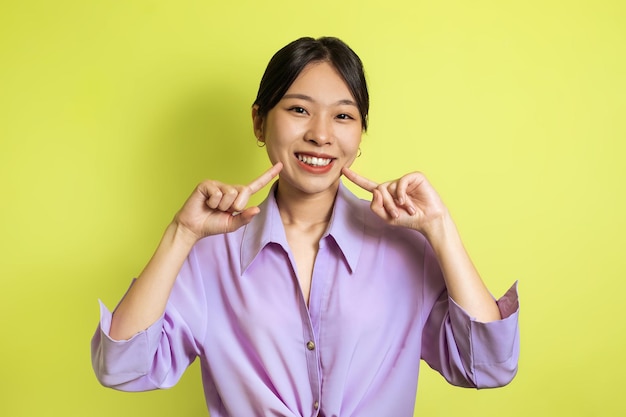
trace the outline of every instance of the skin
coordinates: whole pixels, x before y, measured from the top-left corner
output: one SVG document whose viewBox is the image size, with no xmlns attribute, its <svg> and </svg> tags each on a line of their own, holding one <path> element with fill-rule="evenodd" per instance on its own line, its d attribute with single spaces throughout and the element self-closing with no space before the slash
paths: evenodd
<svg viewBox="0 0 626 417">
<path fill-rule="evenodd" d="M 303 300 L 308 303 L 312 271 L 320 239 L 328 225 L 341 175 L 372 194 L 371 210 L 390 225 L 411 228 L 423 234 L 432 246 L 440 264 L 450 296 L 473 317 L 483 322 L 501 319 L 499 309 L 481 279 L 463 245 L 457 229 L 440 197 L 422 173 L 414 172 L 388 182 L 378 183 L 364 177 L 349 169 L 357 154 L 362 135 L 362 123 L 356 103 L 344 81 L 330 64 L 323 62 L 308 65 L 290 87 L 282 100 L 262 118 L 256 106 L 252 109 L 253 128 L 257 139 L 265 142 L 272 167 L 246 185 L 230 185 L 209 179 L 199 184 L 168 226 L 154 254 L 114 313 L 109 336 L 117 340 L 125 340 L 148 327 L 162 315 L 177 275 L 193 246 L 199 239 L 211 235 L 232 232 L 249 223 L 260 212 L 258 207 L 247 207 L 250 197 L 280 175 L 276 198 L 289 245 L 295 259 Z M 332 160 L 328 167 L 310 168 L 298 160 L 298 154 Z"/>
</svg>

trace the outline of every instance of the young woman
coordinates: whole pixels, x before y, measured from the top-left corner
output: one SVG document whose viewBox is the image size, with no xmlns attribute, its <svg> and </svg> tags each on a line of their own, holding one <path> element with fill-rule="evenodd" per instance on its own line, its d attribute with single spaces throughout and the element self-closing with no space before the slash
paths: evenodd
<svg viewBox="0 0 626 417">
<path fill-rule="evenodd" d="M 362 131 L 366 130 L 369 99 L 361 61 L 347 45 L 335 38 L 300 38 L 278 51 L 266 68 L 252 112 L 253 129 L 259 143 L 266 147 L 272 167 L 247 185 L 239 186 L 208 180 L 198 186 L 169 225 L 154 255 L 112 314 L 102 306 L 100 325 L 92 341 L 92 364 L 101 383 L 120 390 L 137 391 L 173 386 L 196 356 L 200 358 L 207 405 L 212 417 L 293 416 L 359 417 L 412 416 L 421 358 L 454 385 L 482 388 L 506 385 L 516 374 L 519 346 L 517 293 L 514 285 L 498 302 L 488 292 L 466 252 L 449 212 L 423 174 L 415 172 L 380 185 L 348 169 L 359 152 Z M 371 202 L 360 200 L 341 184 L 341 175 L 372 194 Z M 265 201 L 257 207 L 247 207 L 249 197 L 278 177 Z"/>
</svg>

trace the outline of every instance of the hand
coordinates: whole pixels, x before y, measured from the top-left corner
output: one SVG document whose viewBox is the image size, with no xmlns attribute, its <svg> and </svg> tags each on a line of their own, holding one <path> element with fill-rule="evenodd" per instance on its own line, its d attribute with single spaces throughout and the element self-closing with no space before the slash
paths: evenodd
<svg viewBox="0 0 626 417">
<path fill-rule="evenodd" d="M 372 193 L 371 210 L 389 224 L 406 227 L 419 231 L 428 237 L 435 227 L 439 226 L 448 214 L 447 209 L 437 193 L 422 173 L 417 172 L 409 173 L 398 179 L 380 184 L 361 176 L 344 166 L 342 173 L 352 182 L 363 189 Z"/>
<path fill-rule="evenodd" d="M 260 190 L 279 174 L 283 166 L 280 161 L 247 185 L 231 185 L 212 180 L 207 180 L 199 184 L 180 210 L 176 215 L 174 221 L 177 227 L 190 234 L 191 238 L 197 240 L 207 236 L 232 232 L 249 223 L 260 210 L 257 206 L 245 208 L 251 196 Z"/>
<path fill-rule="evenodd" d="M 420 232 L 427 238 L 432 247 L 442 271 L 449 296 L 472 316 L 483 322 L 501 319 L 499 308 L 485 286 L 464 247 L 457 229 L 440 197 L 421 172 L 410 173 L 396 180 L 380 184 L 363 177 L 345 167 L 341 171 L 352 182 L 373 194 L 371 205 L 372 211 L 389 224 L 411 228 Z"/>
</svg>

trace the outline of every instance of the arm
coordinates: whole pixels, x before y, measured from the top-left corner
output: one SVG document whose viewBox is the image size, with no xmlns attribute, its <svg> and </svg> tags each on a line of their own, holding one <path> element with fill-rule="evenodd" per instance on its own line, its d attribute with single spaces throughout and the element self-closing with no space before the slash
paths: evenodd
<svg viewBox="0 0 626 417">
<path fill-rule="evenodd" d="M 251 196 L 270 182 L 283 168 L 279 162 L 249 184 L 244 186 L 232 186 L 213 181 L 205 181 L 197 187 L 167 228 L 162 239 L 153 256 L 117 308 L 113 314 L 109 336 L 114 340 L 127 340 L 137 333 L 146 329 L 164 314 L 165 307 L 176 278 L 193 245 L 201 238 L 211 235 L 231 232 L 250 222 L 259 211 L 258 207 L 245 208 Z"/>
<path fill-rule="evenodd" d="M 495 301 L 489 292 L 472 262 L 462 242 L 456 226 L 447 211 L 439 218 L 433 222 L 428 231 L 424 231 L 424 234 L 431 245 L 442 271 L 448 293 L 453 300 L 473 317 L 482 322 L 489 322 L 501 319 L 501 314 Z"/>
<path fill-rule="evenodd" d="M 455 302 L 477 320 L 484 322 L 495 321 L 501 318 L 498 306 L 484 284 L 464 247 L 457 229 L 447 209 L 434 189 L 421 173 L 408 174 L 397 180 L 379 184 L 365 178 L 344 167 L 343 174 L 358 186 L 372 193 L 371 210 L 389 224 L 410 228 L 418 231 L 425 236 L 433 249 L 442 271 L 448 293 Z"/>
<path fill-rule="evenodd" d="M 500 300 L 494 300 L 483 283 L 463 245 L 458 232 L 448 212 L 435 190 L 420 173 L 411 173 L 397 180 L 379 185 L 345 168 L 343 174 L 356 184 L 372 193 L 371 210 L 389 224 L 410 228 L 418 231 L 424 235 L 429 243 L 424 258 L 424 273 L 425 277 L 424 298 L 429 306 L 427 310 L 428 316 L 424 323 L 421 354 L 423 359 L 454 385 L 469 387 L 486 388 L 507 385 L 516 374 L 519 355 L 518 302 L 515 284 Z"/>
</svg>

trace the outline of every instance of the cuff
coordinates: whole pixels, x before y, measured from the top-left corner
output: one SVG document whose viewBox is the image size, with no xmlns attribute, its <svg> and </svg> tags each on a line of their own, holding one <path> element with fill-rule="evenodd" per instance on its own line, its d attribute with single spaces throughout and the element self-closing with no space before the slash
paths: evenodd
<svg viewBox="0 0 626 417">
<path fill-rule="evenodd" d="M 496 301 L 503 319 L 485 323 L 479 322 L 472 317 L 449 297 L 450 315 L 454 333 L 461 352 L 469 352 L 469 361 L 471 373 L 478 388 L 494 387 L 508 384 L 516 374 L 519 355 L 519 328 L 518 324 L 519 306 L 517 287 L 517 281 L 505 294 L 505 295 Z"/>
<path fill-rule="evenodd" d="M 100 300 L 100 324 L 92 340 L 92 364 L 98 378 L 103 385 L 113 387 L 135 379 L 145 375 L 150 371 L 152 359 L 159 343 L 163 322 L 163 316 L 147 329 L 136 334 L 129 339 L 120 341 L 113 339 L 109 336 L 112 314 Z"/>
</svg>

